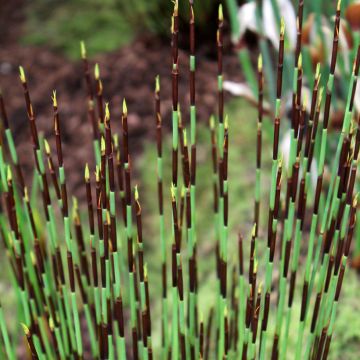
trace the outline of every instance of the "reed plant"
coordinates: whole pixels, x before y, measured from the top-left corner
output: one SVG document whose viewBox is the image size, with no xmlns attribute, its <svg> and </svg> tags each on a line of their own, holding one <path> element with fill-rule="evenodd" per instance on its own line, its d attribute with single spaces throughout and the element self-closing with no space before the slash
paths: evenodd
<svg viewBox="0 0 360 360">
<path fill-rule="evenodd" d="M 275 97 L 276 99 L 275 77 L 272 69 L 276 66 L 272 54 L 277 52 L 274 31 L 280 28 L 281 16 L 287 17 L 286 23 L 292 27 L 285 36 L 284 69 L 284 79 L 283 84 L 285 96 L 292 91 L 293 84 L 292 79 L 292 64 L 297 62 L 301 44 L 303 64 L 304 88 L 310 89 L 313 85 L 316 63 L 320 62 L 322 66 L 322 73 L 321 86 L 325 86 L 330 70 L 330 61 L 331 27 L 334 21 L 332 3 L 316 2 L 307 3 L 304 7 L 304 1 L 291 2 L 287 0 L 281 1 L 245 1 L 243 5 L 239 7 L 236 0 L 227 0 L 226 3 L 230 21 L 233 41 L 236 48 L 245 80 L 255 96 L 257 91 L 256 80 L 256 71 L 251 50 L 244 39 L 246 30 L 251 31 L 256 37 L 256 42 L 262 55 L 265 69 L 265 78 L 268 84 L 267 95 L 270 101 L 269 106 L 274 111 Z M 340 111 L 344 111 L 345 105 L 342 101 L 346 96 L 347 85 L 351 77 L 351 64 L 356 52 L 356 46 L 359 42 L 359 34 L 352 18 L 359 22 L 358 4 L 353 0 L 337 2 L 342 7 L 343 11 L 340 29 L 338 62 L 336 72 L 336 92 L 339 101 L 333 103 L 334 108 Z M 295 15 L 295 4 L 297 4 L 297 14 Z"/>
<path fill-rule="evenodd" d="M 303 73 L 301 43 L 297 47 L 297 60 L 292 70 L 294 79 L 289 162 L 284 163 L 279 146 L 283 85 L 285 25 L 281 22 L 276 77 L 276 94 L 270 183 L 264 184 L 262 142 L 264 78 L 263 60 L 260 54 L 257 69 L 258 113 L 254 130 L 256 152 L 253 227 L 250 235 L 229 236 L 229 205 L 243 199 L 229 199 L 228 174 L 231 131 L 224 109 L 223 72 L 223 9 L 219 7 L 216 42 L 218 97 L 217 110 L 210 122 L 210 149 L 212 164 L 212 192 L 215 241 L 213 247 L 216 260 L 216 284 L 214 293 L 207 293 L 205 301 L 214 301 L 205 315 L 199 304 L 199 263 L 208 261 L 198 250 L 198 243 L 208 240 L 197 230 L 198 214 L 209 210 L 196 205 L 198 183 L 203 180 L 197 178 L 197 128 L 195 20 L 193 2 L 189 3 L 190 22 L 189 87 L 190 106 L 188 123 L 181 114 L 178 86 L 180 73 L 179 54 L 179 7 L 175 0 L 171 25 L 171 40 L 172 117 L 172 149 L 163 146 L 163 124 L 161 104 L 161 79 L 155 79 L 153 128 L 156 135 L 158 217 L 159 234 L 152 239 L 144 232 L 140 190 L 134 185 L 127 103 L 123 100 L 120 135 L 115 133 L 109 104 L 104 101 L 102 80 L 98 64 L 92 74 L 83 42 L 81 48 L 89 125 L 92 130 L 95 167 L 84 164 L 84 191 L 87 203 L 81 204 L 74 198 L 70 201 L 66 171 L 66 159 L 63 154 L 61 105 L 54 90 L 52 97 L 55 150 L 37 130 L 36 111 L 31 100 L 30 89 L 24 70 L 20 66 L 20 80 L 23 88 L 34 159 L 35 181 L 39 188 L 38 196 L 31 198 L 12 135 L 11 122 L 6 113 L 6 95 L 0 95 L 0 108 L 6 141 L 0 147 L 0 166 L 2 209 L 0 216 L 1 232 L 8 265 L 13 271 L 12 285 L 17 296 L 20 311 L 14 317 L 18 331 L 22 327 L 27 345 L 27 357 L 34 359 L 70 358 L 131 359 L 275 359 L 296 358 L 326 359 L 329 355 L 344 278 L 347 270 L 356 218 L 357 197 L 354 193 L 360 142 L 359 120 L 354 112 L 354 99 L 360 62 L 360 46 L 354 60 L 341 133 L 338 134 L 338 146 L 330 164 L 325 164 L 325 159 L 340 27 L 340 7 L 337 8 L 329 73 L 325 88 L 321 86 L 322 69 L 318 65 L 314 79 L 311 100 L 302 96 Z M 150 297 L 151 277 L 147 265 L 153 254 L 145 251 L 149 242 L 161 249 L 161 291 Z M 1 349 L 4 358 L 17 359 L 19 344 L 16 337 L 7 330 L 4 313 L 0 306 Z M 165 184 L 163 156 L 171 153 L 171 182 Z M 311 165 L 315 156 L 319 159 L 315 189 L 311 185 Z M 155 322 L 161 327 L 159 348 L 153 347 Z M 161 318 L 152 317 L 151 310 L 156 302 L 161 302 Z M 263 186 L 269 187 L 269 207 L 260 194 Z M 290 332 L 296 334 L 296 347 L 289 347 L 288 341 Z M 166 237 L 165 218 L 171 219 L 171 237 Z M 265 229 L 260 229 L 260 214 L 267 214 Z M 235 263 L 228 250 L 238 248 Z M 306 101 L 311 101 L 310 114 L 306 110 Z M 167 214 L 164 203 L 171 204 Z M 87 220 L 81 216 L 83 206 Z"/>
</svg>

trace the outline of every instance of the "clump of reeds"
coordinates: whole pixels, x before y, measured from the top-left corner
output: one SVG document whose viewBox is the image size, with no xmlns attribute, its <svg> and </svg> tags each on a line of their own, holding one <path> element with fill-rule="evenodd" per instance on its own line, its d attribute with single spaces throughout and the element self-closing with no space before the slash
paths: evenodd
<svg viewBox="0 0 360 360">
<path fill-rule="evenodd" d="M 283 87 L 286 94 L 292 91 L 292 70 L 290 64 L 298 59 L 298 53 L 301 49 L 303 60 L 303 74 L 305 81 L 304 90 L 308 90 L 313 84 L 313 69 L 316 62 L 321 62 L 323 77 L 320 84 L 324 86 L 330 71 L 331 32 L 333 17 L 332 4 L 325 7 L 318 6 L 317 2 L 306 4 L 305 15 L 304 19 L 304 0 L 293 2 L 286 0 L 280 3 L 271 3 L 271 8 L 264 3 L 260 2 L 253 4 L 246 2 L 239 6 L 236 0 L 228 0 L 227 3 L 233 39 L 238 50 L 240 62 L 246 82 L 255 97 L 256 91 L 256 78 L 254 68 L 251 62 L 251 50 L 245 45 L 249 43 L 246 38 L 246 29 L 256 37 L 259 44 L 260 51 L 264 59 L 265 77 L 268 82 L 267 90 L 271 103 L 269 104 L 272 110 L 275 103 L 276 86 L 275 79 L 271 70 L 274 65 L 273 57 L 269 54 L 276 50 L 276 39 L 272 33 L 272 28 L 280 28 L 281 15 L 286 18 L 286 24 L 293 26 L 287 33 L 286 39 L 287 43 L 284 54 L 284 64 L 289 65 L 284 68 L 284 76 Z M 357 28 L 351 18 L 359 18 L 356 1 L 342 2 L 344 20 L 340 27 L 342 35 L 339 39 L 339 53 L 335 79 L 337 85 L 335 91 L 339 96 L 341 100 L 346 96 L 347 84 L 351 76 L 351 62 L 356 52 L 356 46 L 358 42 L 357 33 Z M 339 111 L 343 111 L 345 106 L 341 101 L 332 105 Z M 298 11 L 295 17 L 295 7 Z"/>
<path fill-rule="evenodd" d="M 355 224 L 357 198 L 353 193 L 357 169 L 360 140 L 359 121 L 354 121 L 353 106 L 360 61 L 360 47 L 357 52 L 348 89 L 347 107 L 336 153 L 329 167 L 331 176 L 329 182 L 324 177 L 328 125 L 339 36 L 340 7 L 336 13 L 330 71 L 326 89 L 320 88 L 321 68 L 316 70 L 309 114 L 301 91 L 303 74 L 300 35 L 293 74 L 294 80 L 289 161 L 285 164 L 279 151 L 285 28 L 281 25 L 278 59 L 269 206 L 265 236 L 260 236 L 262 169 L 262 138 L 264 77 L 261 56 L 258 61 L 258 111 L 256 145 L 256 175 L 253 230 L 248 240 L 239 234 L 237 264 L 229 263 L 229 231 L 228 158 L 231 132 L 228 118 L 224 113 L 223 76 L 223 11 L 220 5 L 216 43 L 218 58 L 218 111 L 210 120 L 214 205 L 216 273 L 217 294 L 207 294 L 207 299 L 216 299 L 205 319 L 199 306 L 198 242 L 203 240 L 196 227 L 196 213 L 206 210 L 196 208 L 196 115 L 195 15 L 190 1 L 190 142 L 180 110 L 178 92 L 179 69 L 178 46 L 178 2 L 175 1 L 171 30 L 172 38 L 172 150 L 163 148 L 160 88 L 160 79 L 156 77 L 154 128 L 156 132 L 159 227 L 159 238 L 149 239 L 143 231 L 140 192 L 132 183 L 132 166 L 128 128 L 128 108 L 124 99 L 121 120 L 121 137 L 114 133 L 108 104 L 104 102 L 99 66 L 95 65 L 94 80 L 90 72 L 84 43 L 81 48 L 88 102 L 87 114 L 93 134 L 95 170 L 86 165 L 84 176 L 88 221 L 82 220 L 76 198 L 70 204 L 66 176 L 66 159 L 62 156 L 61 107 L 54 92 L 52 98 L 56 151 L 39 134 L 36 124 L 36 116 L 24 70 L 20 66 L 20 79 L 23 87 L 33 149 L 36 178 L 40 191 L 42 207 L 35 201 L 30 201 L 6 112 L 4 98 L 0 95 L 0 109 L 8 147 L 0 146 L 1 192 L 5 212 L 0 214 L 1 232 L 9 263 L 14 275 L 14 286 L 21 309 L 16 321 L 22 325 L 32 359 L 70 358 L 133 359 L 215 359 L 287 358 L 290 353 L 297 358 L 327 359 L 336 322 L 336 314 Z M 150 299 L 147 264 L 152 254 L 144 254 L 144 244 L 149 240 L 161 247 L 162 292 Z M 7 331 L 3 311 L 0 306 L 1 347 L 5 357 L 15 360 L 17 344 Z M 164 184 L 163 151 L 172 152 L 172 184 Z M 161 324 L 161 348 L 153 352 L 153 322 Z M 166 240 L 164 219 L 168 215 L 172 220 L 172 240 Z M 161 319 L 151 317 L 151 304 L 161 300 Z M 317 159 L 317 179 L 314 188 L 311 182 L 311 165 Z M 289 349 L 288 342 L 290 331 L 296 334 L 297 347 Z M 34 211 L 42 213 L 43 229 L 34 219 Z M 164 202 L 171 203 L 171 214 L 164 214 Z M 300 312 L 294 309 L 294 301 L 300 302 Z M 303 225 L 310 220 L 310 233 Z M 265 251 L 262 262 L 258 256 Z"/>
</svg>

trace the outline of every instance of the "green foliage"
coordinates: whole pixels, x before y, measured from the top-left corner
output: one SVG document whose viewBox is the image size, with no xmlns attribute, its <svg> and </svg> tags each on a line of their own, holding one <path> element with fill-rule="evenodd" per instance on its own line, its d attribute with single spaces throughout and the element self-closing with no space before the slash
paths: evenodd
<svg viewBox="0 0 360 360">
<path fill-rule="evenodd" d="M 0 177 L 7 213 L 0 212 L 0 230 L 14 277 L 14 290 L 21 310 L 15 322 L 21 326 L 34 358 L 87 358 L 90 351 L 93 358 L 125 359 L 131 345 L 133 359 L 170 358 L 203 358 L 205 326 L 210 330 L 206 340 L 207 349 L 219 359 L 258 358 L 289 358 L 326 358 L 338 323 L 343 326 L 347 343 L 356 342 L 358 331 L 349 331 L 350 321 L 342 325 L 335 321 L 340 310 L 339 299 L 347 264 L 356 217 L 357 197 L 352 195 L 358 164 L 360 124 L 352 124 L 353 103 L 360 62 L 359 48 L 348 91 L 347 114 L 327 176 L 328 118 L 319 119 L 323 97 L 318 92 L 320 73 L 315 76 L 312 110 L 308 120 L 301 99 L 302 84 L 297 78 L 302 69 L 300 60 L 294 69 L 295 89 L 294 120 L 290 135 L 290 150 L 279 149 L 281 108 L 286 98 L 281 92 L 283 67 L 284 32 L 281 26 L 275 122 L 268 121 L 263 110 L 263 77 L 262 60 L 258 66 L 259 102 L 257 112 L 243 104 L 230 103 L 224 113 L 223 74 L 223 18 L 220 6 L 217 37 L 218 59 L 218 114 L 210 123 L 210 129 L 197 119 L 195 96 L 195 66 L 190 66 L 190 143 L 186 138 L 187 117 L 182 118 L 178 88 L 177 48 L 179 31 L 177 1 L 174 7 L 172 34 L 173 67 L 172 72 L 172 139 L 166 133 L 162 142 L 161 98 L 160 85 L 155 87 L 156 142 L 157 158 L 145 159 L 142 185 L 133 187 L 133 158 L 129 152 L 128 108 L 124 99 L 121 119 L 122 139 L 112 129 L 108 104 L 103 105 L 103 85 L 97 65 L 95 70 L 96 92 L 95 98 L 84 47 L 82 53 L 88 97 L 88 111 L 93 127 L 93 143 L 96 168 L 85 166 L 84 178 L 89 224 L 81 218 L 76 197 L 69 205 L 61 136 L 61 111 L 53 91 L 53 114 L 57 160 L 54 164 L 51 148 L 35 127 L 36 109 L 32 104 L 24 69 L 20 68 L 20 79 L 23 86 L 34 154 L 34 166 L 43 204 L 43 215 L 37 196 L 30 199 L 6 114 L 4 99 L 0 93 L 0 112 L 4 125 L 10 157 L 0 148 Z M 0 304 L 0 330 L 7 359 L 16 360 L 17 339 L 10 337 Z M 315 195 L 311 190 L 312 163 L 315 144 L 320 148 Z M 333 87 L 332 77 L 328 79 L 324 113 L 329 114 Z M 333 43 L 338 43 L 340 14 L 337 12 Z M 210 302 L 213 306 L 214 322 L 206 318 Z M 161 261 L 154 251 L 149 251 L 150 247 L 161 250 Z M 142 215 L 157 213 L 156 202 L 159 210 L 157 218 Z M 190 63 L 195 63 L 195 52 L 191 51 Z M 149 297 L 150 282 L 156 285 Z M 152 264 L 148 271 L 147 262 L 153 255 Z M 237 237 L 240 225 L 244 236 Z M 195 40 L 190 30 L 190 45 Z M 342 321 L 349 312 L 340 314 Z M 75 128 L 71 136 L 79 136 Z M 331 65 L 331 77 L 336 69 Z M 334 50 L 332 64 L 337 54 Z"/>
<path fill-rule="evenodd" d="M 27 13 L 26 34 L 23 38 L 24 42 L 33 44 L 50 46 L 63 52 L 68 56 L 72 58 L 78 58 L 79 54 L 79 40 L 85 40 L 88 48 L 88 53 L 91 55 L 99 52 L 110 51 L 129 42 L 132 38 L 134 34 L 131 27 L 125 20 L 118 5 L 115 1 L 109 0 L 102 1 L 96 0 L 56 1 L 58 0 L 49 1 L 37 0 L 30 5 Z"/>
<path fill-rule="evenodd" d="M 256 137 L 253 121 L 242 122 L 242 119 L 255 119 L 256 113 L 255 109 L 244 100 L 231 100 L 226 107 L 226 112 L 229 116 L 232 133 L 229 150 L 229 196 L 233 199 L 242 199 L 242 201 L 231 201 L 232 210 L 229 214 L 229 220 L 231 232 L 229 236 L 233 239 L 236 239 L 238 231 L 249 234 L 253 225 L 252 213 L 253 207 L 253 201 L 254 173 L 256 150 L 253 146 Z M 197 137 L 198 158 L 197 171 L 197 176 L 200 180 L 197 186 L 197 206 L 205 211 L 200 211 L 197 215 L 197 228 L 200 254 L 205 254 L 213 250 L 212 246 L 215 242 L 214 226 L 212 213 L 213 199 L 208 193 L 212 186 L 211 166 L 210 131 L 204 120 L 198 124 Z M 140 185 L 148 190 L 143 194 L 144 210 L 146 214 L 144 226 L 150 239 L 158 234 L 157 205 L 156 197 L 157 189 L 157 179 L 147 175 L 154 171 L 154 164 L 156 164 L 156 151 L 154 142 L 148 142 L 145 147 L 144 155 L 140 159 L 136 165 L 140 172 Z M 271 154 L 271 123 L 267 118 L 264 122 L 263 141 L 263 151 L 267 154 Z M 171 184 L 171 153 L 165 151 L 163 155 L 164 175 L 164 184 Z M 214 275 L 215 257 L 211 255 L 213 257 L 204 263 L 200 263 L 200 273 L 205 273 L 206 277 Z M 264 181 L 270 181 L 266 173 L 271 170 L 270 156 L 264 158 Z M 148 265 L 159 267 L 160 248 L 151 249 L 153 256 L 159 255 Z M 168 243 L 171 243 L 171 218 L 167 217 L 166 228 Z M 167 135 L 164 139 L 164 148 L 171 148 L 171 137 Z M 263 187 L 261 192 L 262 198 L 267 199 L 270 189 Z M 266 205 L 260 220 L 262 226 L 266 225 Z M 229 253 L 237 253 L 237 242 L 233 241 Z M 170 202 L 165 202 L 165 213 L 168 214 L 172 211 Z M 153 282 L 159 284 L 159 288 L 153 287 L 154 294 L 160 290 L 160 273 L 157 267 L 159 280 Z M 201 284 L 205 292 L 208 287 L 209 283 L 205 282 Z M 210 304 L 204 304 L 203 310 L 206 314 Z M 164 197 L 169 196 L 170 190 L 165 189 Z"/>
<path fill-rule="evenodd" d="M 84 40 L 87 45 L 89 55 L 116 49 L 128 43 L 137 35 L 149 31 L 162 35 L 170 33 L 170 19 L 172 4 L 170 0 L 151 1 L 145 0 L 128 1 L 120 0 L 66 0 L 62 1 L 56 0 L 35 0 L 28 5 L 25 32 L 23 39 L 25 43 L 50 46 L 62 52 L 69 57 L 76 59 L 79 53 L 78 47 L 79 41 Z M 206 27 L 210 15 L 216 11 L 217 2 L 207 0 L 200 2 L 195 2 L 194 8 L 196 16 L 196 22 L 199 27 Z M 179 12 L 182 19 L 187 21 L 189 14 L 188 1 L 179 4 Z"/>
<path fill-rule="evenodd" d="M 339 311 L 338 317 L 336 321 L 336 328 L 330 355 L 329 358 L 333 360 L 343 359 L 352 360 L 359 359 L 360 349 L 360 316 L 353 316 L 359 313 L 360 309 L 360 305 L 358 300 L 359 288 L 359 275 L 354 271 L 351 270 L 346 273 L 346 280 L 344 283 L 341 298 L 342 305 Z"/>
<path fill-rule="evenodd" d="M 239 230 L 244 234 L 249 234 L 252 226 L 253 192 L 254 183 L 253 172 L 256 154 L 253 145 L 256 136 L 252 121 L 241 121 L 245 119 L 254 119 L 256 114 L 254 108 L 244 100 L 232 100 L 227 104 L 225 112 L 229 114 L 231 131 L 229 167 L 229 193 L 232 199 L 241 199 L 241 201 L 231 201 L 230 223 L 232 231 L 228 236 L 233 240 L 229 242 L 229 254 L 237 254 L 237 246 L 236 237 Z M 359 288 L 359 278 L 355 271 L 347 270 L 340 301 L 342 305 L 339 309 L 329 359 L 358 359 L 360 352 L 360 318 L 352 316 L 360 310 L 360 306 L 357 300 Z M 208 313 L 213 294 L 217 293 L 214 288 L 215 278 L 213 270 L 215 263 L 215 258 L 211 253 L 215 240 L 213 230 L 213 217 L 206 211 L 201 211 L 198 215 L 199 253 L 208 260 L 200 263 L 199 273 L 203 274 L 199 291 L 201 300 L 200 307 L 204 314 Z M 144 230 L 149 238 L 156 238 L 158 233 L 157 204 L 156 198 L 157 186 L 157 179 L 147 175 L 154 171 L 154 165 L 156 161 L 156 151 L 154 142 L 148 142 L 145 146 L 144 154 L 135 165 L 140 171 L 140 187 L 147 189 L 143 197 L 143 206 L 146 213 L 144 225 Z M 209 128 L 203 123 L 198 126 L 198 150 L 199 154 L 198 175 L 200 180 L 197 186 L 197 204 L 200 209 L 212 209 L 212 199 L 207 195 L 213 181 L 208 175 L 211 171 L 210 165 Z M 149 269 L 152 274 L 152 299 L 161 289 L 161 274 L 160 270 L 161 256 L 159 247 L 151 241 L 148 250 L 152 255 L 149 265 Z M 263 154 L 271 154 L 272 126 L 270 119 L 265 119 L 263 125 Z M 164 153 L 164 183 L 171 183 L 171 154 Z M 268 174 L 271 167 L 270 155 L 263 158 L 263 169 L 264 183 L 270 182 Z M 298 334 L 294 331 L 289 333 L 288 343 L 290 348 L 295 348 Z M 260 226 L 265 228 L 267 217 L 265 203 L 260 218 Z M 153 311 L 155 318 L 161 315 L 161 302 L 154 302 Z M 171 221 L 168 217 L 166 224 L 167 242 L 171 242 Z M 300 313 L 301 300 L 298 296 L 294 301 L 294 312 Z M 269 195 L 269 188 L 264 186 L 261 190 L 261 199 L 267 199 Z M 164 146 L 168 149 L 171 145 L 171 137 L 167 135 L 164 139 Z M 161 330 L 158 326 L 154 331 L 154 339 L 159 339 Z M 170 212 L 170 203 L 165 203 L 165 214 Z M 249 243 L 244 243 L 245 254 L 249 253 Z M 300 282 L 296 290 L 297 294 L 302 293 Z M 272 332 L 276 324 L 270 324 Z M 271 352 L 271 343 L 267 351 Z M 157 342 L 155 348 L 160 346 Z"/>
</svg>

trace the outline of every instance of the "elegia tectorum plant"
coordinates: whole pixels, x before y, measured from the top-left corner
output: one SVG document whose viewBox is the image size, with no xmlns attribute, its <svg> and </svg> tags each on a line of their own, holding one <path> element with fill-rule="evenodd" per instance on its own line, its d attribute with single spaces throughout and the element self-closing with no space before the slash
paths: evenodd
<svg viewBox="0 0 360 360">
<path fill-rule="evenodd" d="M 127 103 L 123 101 L 121 121 L 121 139 L 113 130 L 109 104 L 104 102 L 99 65 L 95 65 L 94 80 L 90 72 L 84 43 L 81 48 L 88 103 L 87 114 L 92 131 L 95 166 L 92 177 L 89 166 L 85 164 L 84 187 L 88 221 L 83 221 L 77 199 L 70 204 L 65 170 L 67 161 L 63 156 L 61 105 L 54 90 L 52 97 L 56 160 L 49 144 L 38 132 L 30 90 L 24 70 L 20 66 L 20 79 L 23 87 L 35 165 L 35 178 L 41 199 L 30 198 L 6 112 L 6 96 L 0 95 L 0 112 L 6 139 L 0 148 L 1 191 L 3 210 L 0 214 L 1 232 L 8 260 L 14 275 L 13 283 L 20 307 L 17 323 L 22 325 L 28 347 L 28 357 L 35 359 L 70 358 L 131 359 L 268 359 L 302 358 L 326 359 L 329 354 L 341 289 L 348 262 L 356 217 L 357 198 L 353 193 L 357 171 L 360 136 L 359 120 L 355 121 L 353 107 L 360 61 L 359 46 L 354 60 L 342 128 L 332 164 L 325 164 L 327 136 L 339 37 L 340 7 L 336 13 L 330 69 L 325 88 L 320 86 L 321 66 L 316 69 L 309 114 L 302 93 L 302 58 L 300 41 L 296 56 L 292 108 L 290 153 L 286 163 L 279 150 L 285 25 L 281 22 L 276 78 L 276 96 L 268 209 L 261 197 L 262 175 L 262 140 L 264 76 L 262 57 L 259 56 L 257 69 L 258 111 L 256 131 L 256 167 L 253 227 L 250 235 L 234 239 L 229 230 L 230 203 L 242 199 L 230 199 L 228 183 L 229 149 L 231 142 L 231 121 L 225 113 L 223 86 L 223 10 L 219 7 L 216 43 L 217 59 L 218 104 L 216 113 L 210 120 L 210 148 L 213 176 L 215 240 L 213 248 L 216 259 L 216 285 L 214 293 L 205 294 L 211 304 L 206 319 L 199 305 L 199 262 L 198 243 L 206 240 L 197 229 L 197 213 L 207 210 L 197 208 L 196 197 L 197 143 L 195 15 L 190 1 L 190 85 L 190 142 L 180 108 L 178 38 L 179 34 L 178 1 L 175 1 L 171 25 L 172 47 L 172 149 L 163 146 L 160 78 L 156 77 L 154 99 L 154 131 L 156 135 L 158 206 L 159 236 L 152 240 L 143 232 L 140 190 L 133 186 Z M 161 291 L 150 298 L 151 278 L 146 265 L 152 255 L 146 251 L 146 241 L 151 241 L 161 248 Z M 0 306 L 1 351 L 4 357 L 17 359 L 17 338 L 7 330 L 3 310 Z M 166 152 L 171 153 L 171 184 L 165 183 L 163 157 Z M 318 160 L 315 186 L 311 181 L 311 166 L 316 154 Z M 161 301 L 161 318 L 151 317 L 151 307 Z M 164 217 L 171 219 L 171 238 L 166 237 Z M 288 347 L 289 332 L 296 334 L 296 347 Z M 260 231 L 260 214 L 267 215 L 265 231 Z M 237 260 L 234 264 L 228 250 L 238 248 Z M 160 345 L 153 347 L 154 337 L 160 333 Z M 43 225 L 36 221 L 34 212 L 41 215 Z M 155 323 L 159 323 L 160 331 L 154 334 Z M 170 211 L 166 213 L 164 203 L 168 203 Z M 325 167 L 331 175 L 324 177 Z M 305 222 L 310 222 L 310 229 L 306 230 Z"/>
</svg>

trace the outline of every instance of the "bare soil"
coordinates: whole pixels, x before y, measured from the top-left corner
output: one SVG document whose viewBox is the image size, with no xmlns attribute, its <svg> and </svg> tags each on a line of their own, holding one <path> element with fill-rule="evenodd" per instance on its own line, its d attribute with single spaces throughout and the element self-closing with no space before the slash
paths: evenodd
<svg viewBox="0 0 360 360">
<path fill-rule="evenodd" d="M 82 185 L 83 164 L 87 161 L 92 162 L 91 128 L 86 116 L 86 97 L 81 60 L 74 62 L 44 47 L 24 46 L 15 41 L 4 41 L 0 49 L 0 84 L 5 100 L 11 128 L 18 146 L 20 160 L 29 182 L 33 165 L 29 128 L 24 103 L 22 88 L 19 78 L 18 66 L 22 65 L 26 72 L 35 113 L 37 117 L 37 127 L 54 146 L 51 96 L 53 89 L 57 90 L 61 119 L 65 161 L 68 181 L 75 191 Z M 164 128 L 171 129 L 171 68 L 170 41 L 164 41 L 154 36 L 143 36 L 128 46 L 110 53 L 100 55 L 91 60 L 91 64 L 99 63 L 104 89 L 104 99 L 110 103 L 113 127 L 119 131 L 122 98 L 126 98 L 129 111 L 129 128 L 131 140 L 131 151 L 134 155 L 140 153 L 145 139 L 155 138 L 153 102 L 154 77 L 159 74 L 161 79 L 162 113 Z M 197 59 L 197 105 L 199 121 L 207 121 L 210 115 L 217 109 L 217 66 L 214 45 L 208 43 L 198 44 Z M 179 85 L 179 97 L 185 123 L 188 122 L 189 63 L 186 50 L 180 50 L 179 57 L 180 74 Z M 239 81 L 240 73 L 238 59 L 231 51 L 230 46 L 226 46 L 224 61 L 225 78 Z"/>
</svg>

